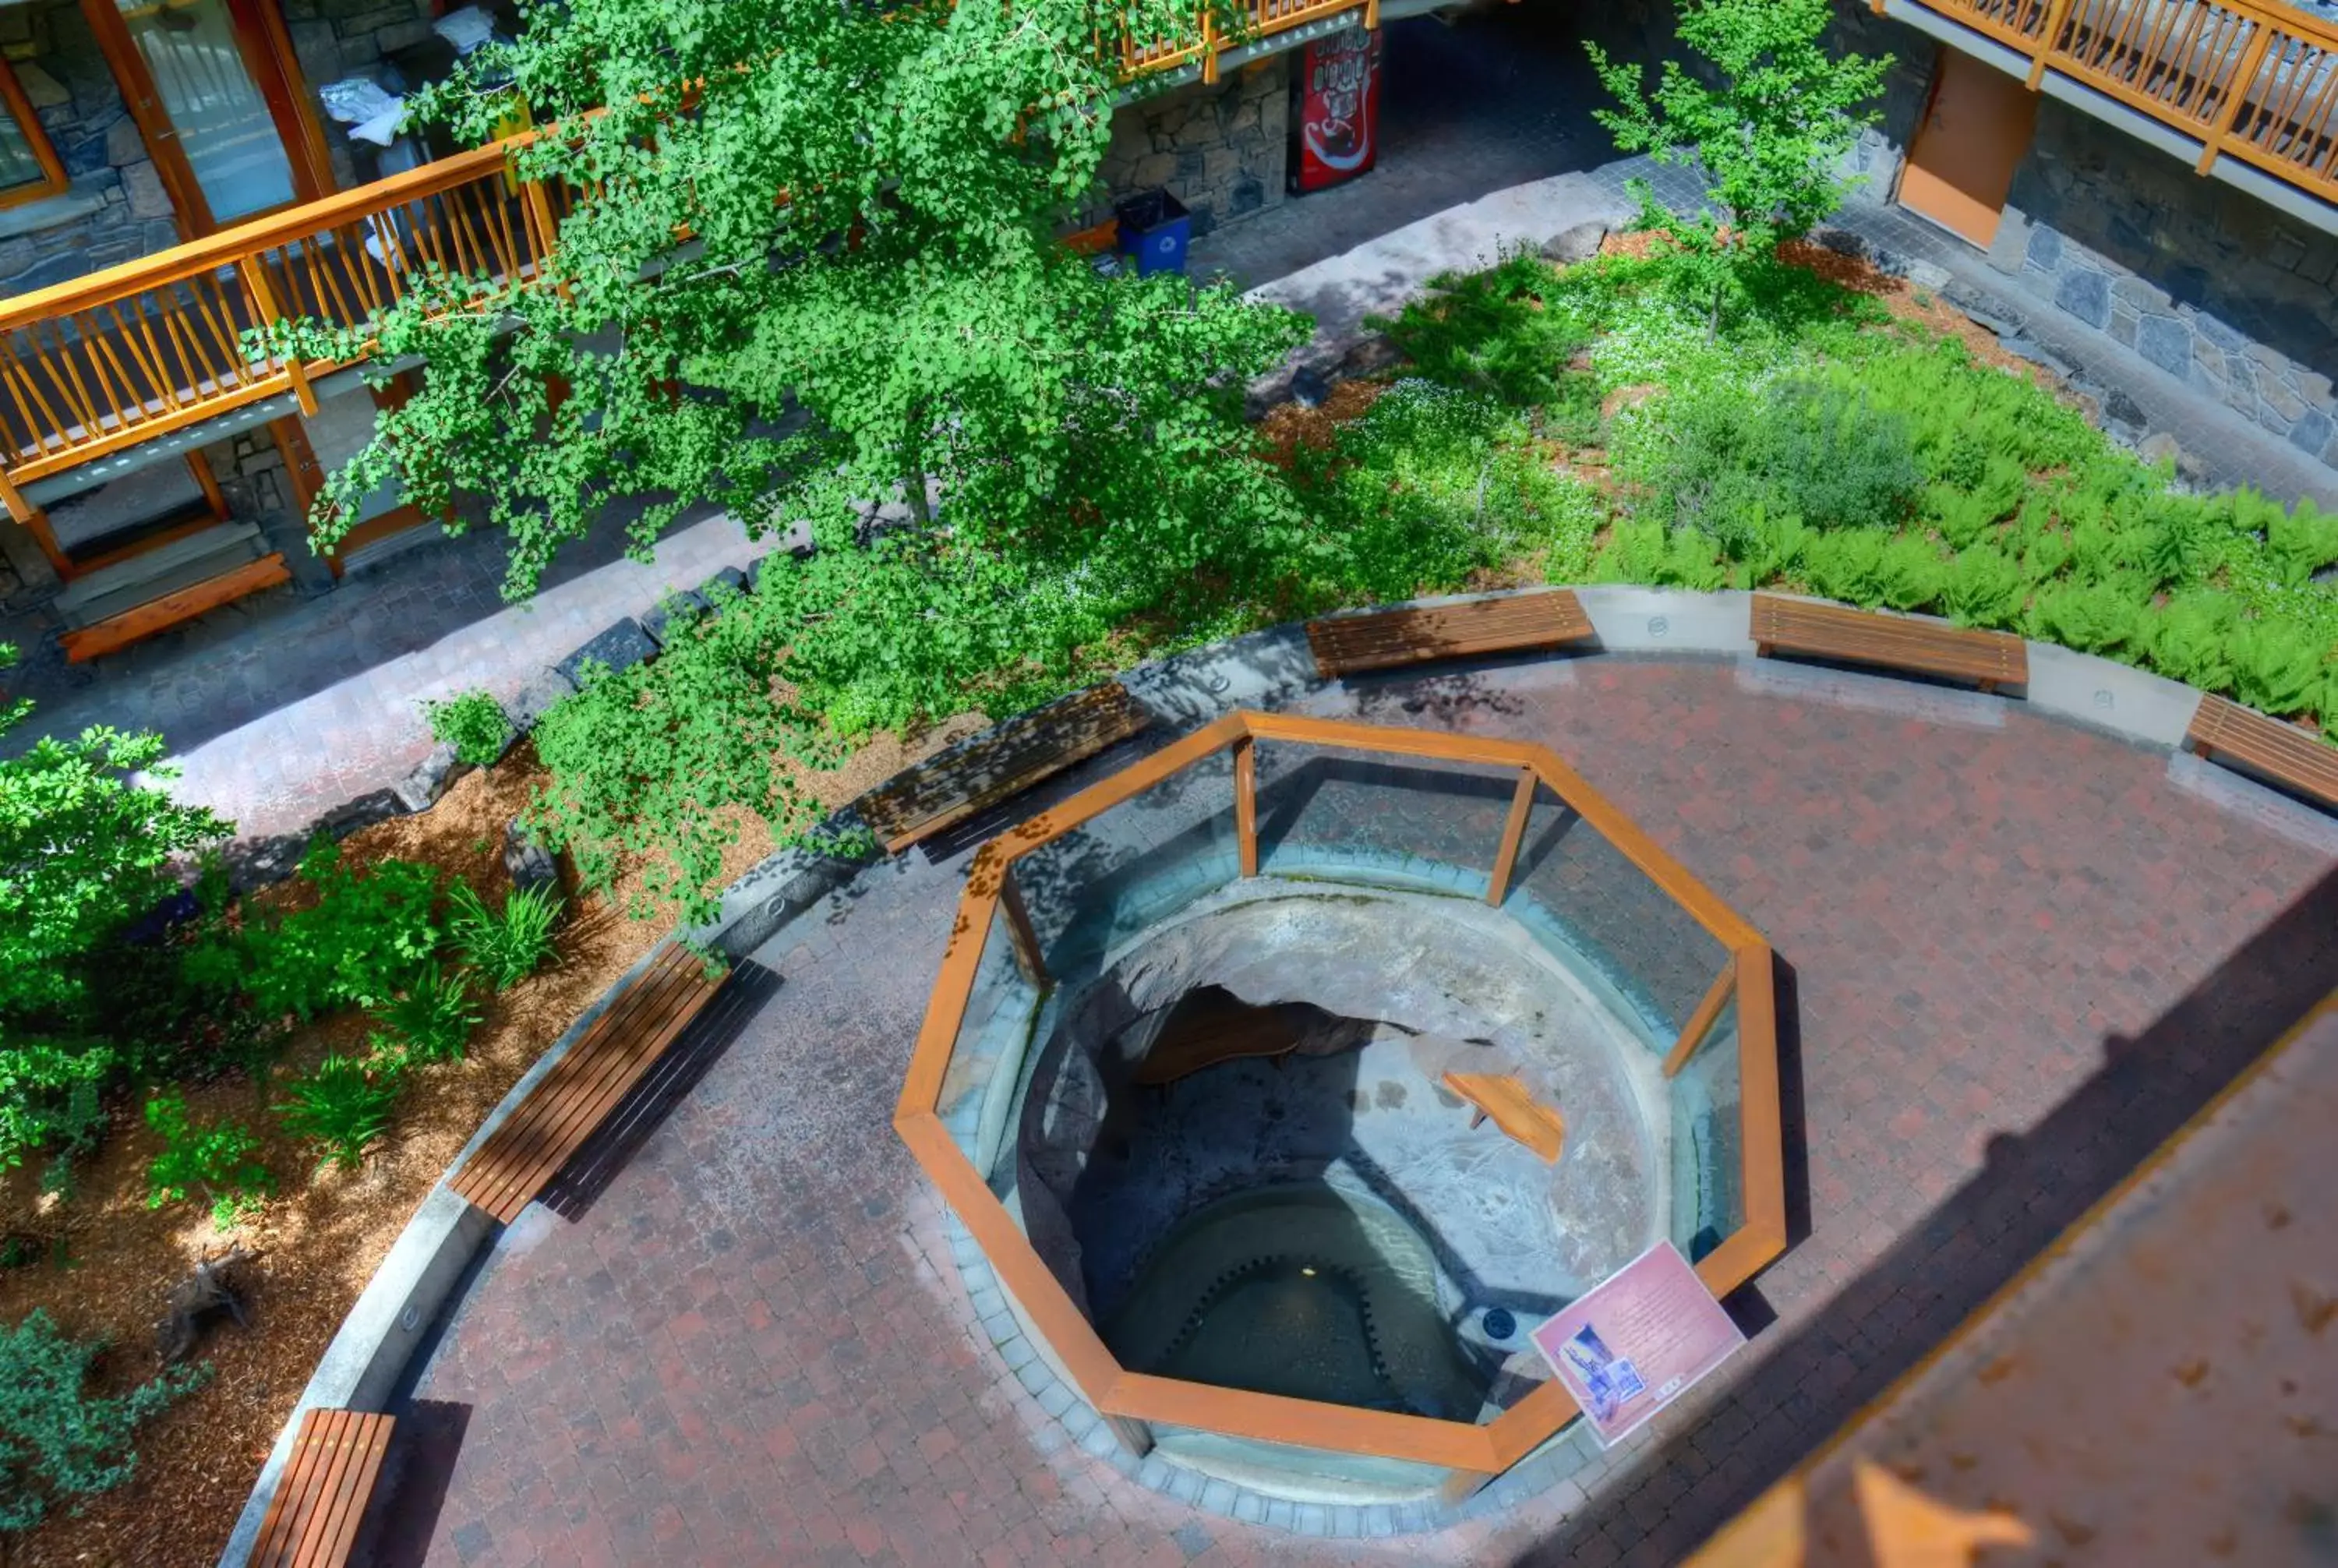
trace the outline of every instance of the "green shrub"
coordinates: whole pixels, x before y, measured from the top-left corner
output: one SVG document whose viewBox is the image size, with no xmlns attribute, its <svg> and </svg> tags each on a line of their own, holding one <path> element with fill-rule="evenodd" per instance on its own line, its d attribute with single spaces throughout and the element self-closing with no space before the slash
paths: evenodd
<svg viewBox="0 0 2338 1568">
<path fill-rule="evenodd" d="M 2039 588 L 2029 612 L 2032 634 L 2081 652 L 2110 654 L 2129 644 L 2141 634 L 2144 597 L 2132 591 L 2132 585 L 2113 580 L 2089 583 L 2053 583 Z"/>
<path fill-rule="evenodd" d="M 1672 531 L 1655 580 L 1656 583 L 1696 591 L 1710 591 L 1724 586 L 1729 573 L 1719 557 L 1719 545 L 1709 535 L 1690 527 Z"/>
<path fill-rule="evenodd" d="M 1654 429 L 1624 444 L 1625 464 L 1676 522 L 1713 531 L 1713 518 L 1741 512 L 1752 499 L 1821 530 L 1897 523 L 1909 515 L 1923 482 L 1909 423 L 1902 416 L 1876 408 L 1858 390 L 1826 380 L 1799 378 L 1753 387 L 1725 382 L 1667 398 L 1655 409 Z"/>
<path fill-rule="evenodd" d="M 2288 715 L 2312 710 L 2323 699 L 2329 650 L 2291 621 L 2268 617 L 2240 622 L 2232 635 L 2235 691 L 2242 702 L 2273 715 Z"/>
<path fill-rule="evenodd" d="M 149 1099 L 144 1110 L 145 1122 L 162 1140 L 163 1147 L 149 1161 L 147 1205 L 151 1210 L 199 1193 L 211 1202 L 213 1220 L 221 1230 L 230 1228 L 258 1209 L 273 1188 L 273 1177 L 255 1157 L 260 1141 L 249 1129 L 231 1120 L 201 1124 L 191 1121 L 182 1096 L 169 1093 Z"/>
<path fill-rule="evenodd" d="M 1883 602 L 1893 609 L 1909 612 L 1924 610 L 1941 597 L 1948 568 L 1930 539 L 1913 534 L 1894 538 L 1884 549 L 1880 564 L 1881 586 Z"/>
<path fill-rule="evenodd" d="M 287 1086 L 288 1098 L 275 1106 L 284 1130 L 293 1136 L 324 1145 L 327 1161 L 349 1171 L 360 1167 L 367 1149 L 386 1134 L 403 1081 L 403 1058 L 389 1052 L 363 1060 L 335 1054 L 326 1056 L 308 1073 L 295 1077 Z"/>
<path fill-rule="evenodd" d="M 2071 560 L 2072 549 L 2068 536 L 2050 528 L 2041 528 L 2029 537 L 2023 554 L 2022 564 L 2025 573 L 2031 582 L 2041 583 L 2058 575 Z"/>
<path fill-rule="evenodd" d="M 506 990 L 555 957 L 554 933 L 565 904 L 558 893 L 546 886 L 516 888 L 506 896 L 501 911 L 490 911 L 479 895 L 467 883 L 457 883 L 451 897 L 451 932 L 467 962 L 486 978 L 497 992 Z"/>
<path fill-rule="evenodd" d="M 341 1005 L 370 1006 L 391 998 L 416 966 L 435 956 L 445 936 L 436 916 L 439 875 L 428 866 L 387 858 L 361 870 L 343 863 L 338 845 L 321 837 L 303 858 L 298 876 L 316 890 L 316 902 L 307 909 L 260 917 L 246 929 L 244 987 L 261 1014 L 310 1019 Z"/>
<path fill-rule="evenodd" d="M 457 760 L 474 767 L 489 767 L 500 759 L 515 730 L 510 720 L 493 697 L 483 690 L 473 690 L 442 701 L 426 701 L 423 705 L 435 741 L 454 746 Z"/>
<path fill-rule="evenodd" d="M 1558 280 L 1555 268 L 1531 252 L 1512 253 L 1491 269 L 1436 279 L 1431 298 L 1407 306 L 1395 320 L 1373 319 L 1370 324 L 1384 331 L 1418 374 L 1449 387 L 1487 394 L 1516 407 L 1532 407 L 1561 400 L 1567 362 L 1591 340 L 1586 328 L 1574 314 L 1548 308 Z"/>
<path fill-rule="evenodd" d="M 1960 624 L 1997 628 L 2011 627 L 2019 619 L 2029 589 L 2019 564 L 2002 550 L 1991 544 L 1977 544 L 1959 552 L 1948 567 L 1942 592 L 1943 605 L 1950 617 Z"/>
<path fill-rule="evenodd" d="M 40 1524 L 58 1504 L 78 1514 L 80 1499 L 110 1490 L 133 1477 L 137 1464 L 133 1441 L 136 1426 L 208 1378 L 208 1366 L 176 1369 L 111 1398 L 87 1393 L 90 1370 L 103 1346 L 64 1337 L 44 1310 L 35 1309 L 15 1326 L 0 1330 L 0 1532 L 25 1532 Z"/>
<path fill-rule="evenodd" d="M 38 1040 L 0 1041 L 0 1168 L 14 1168 L 30 1152 L 45 1152 L 62 1162 L 90 1150 L 106 1124 L 99 1097 L 115 1065 L 115 1053 L 103 1043 L 81 1042 L 69 1044 Z"/>
<path fill-rule="evenodd" d="M 399 995 L 370 1010 L 382 1030 L 374 1037 L 418 1060 L 427 1062 L 460 1061 L 470 1036 L 484 1016 L 471 997 L 468 975 L 462 970 L 427 965 L 418 970 Z"/>
<path fill-rule="evenodd" d="M 2234 634 L 2240 620 L 2238 607 L 2228 595 L 2213 590 L 2201 590 L 2177 595 L 2152 617 L 2148 635 L 2148 652 L 2153 666 L 2166 676 L 2209 691 L 2222 692 L 2232 689 L 2235 673 L 2233 652 Z"/>
</svg>

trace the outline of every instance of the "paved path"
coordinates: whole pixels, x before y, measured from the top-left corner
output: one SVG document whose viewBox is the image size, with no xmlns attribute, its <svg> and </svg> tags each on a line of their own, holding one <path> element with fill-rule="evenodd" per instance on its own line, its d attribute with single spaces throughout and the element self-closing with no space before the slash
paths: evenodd
<svg viewBox="0 0 2338 1568">
<path fill-rule="evenodd" d="M 1320 1563 L 1669 1564 L 1852 1415 L 2160 1142 L 2338 977 L 2338 834 L 2316 814 L 2209 780 L 2203 768 L 1998 703 L 1883 680 L 1704 662 L 1604 659 L 1374 681 L 1361 697 L 1319 695 L 1310 710 L 1547 740 L 1769 936 L 1790 966 L 1787 1100 L 1795 1246 L 1734 1305 L 1757 1330 L 1749 1354 L 1638 1441 L 1541 1493 L 1499 1482 L 1461 1526 L 1394 1542 L 1312 1542 L 1171 1501 L 1081 1451 L 991 1349 L 953 1265 L 941 1215 L 887 1123 L 964 868 L 916 855 L 873 868 L 758 954 L 780 984 L 604 1189 L 524 1219 L 495 1246 L 415 1387 L 418 1416 L 461 1438 L 418 1461 L 400 1504 L 415 1556 L 433 1563 Z"/>
<path fill-rule="evenodd" d="M 2325 1340 L 2338 1287 L 2338 1213 L 2327 1200 L 2334 1170 L 2329 1129 L 2338 1121 L 2338 996 L 2320 1017 L 2091 1227 L 1915 1380 L 1861 1423 L 1806 1478 L 1817 1568 L 1867 1563 L 1852 1476 L 1856 1463 L 1881 1464 L 1938 1504 L 1967 1514 L 2004 1509 L 2032 1532 L 2038 1553 L 2073 1563 L 2226 1563 L 2306 1567 L 2332 1560 L 2338 1381 Z"/>
</svg>

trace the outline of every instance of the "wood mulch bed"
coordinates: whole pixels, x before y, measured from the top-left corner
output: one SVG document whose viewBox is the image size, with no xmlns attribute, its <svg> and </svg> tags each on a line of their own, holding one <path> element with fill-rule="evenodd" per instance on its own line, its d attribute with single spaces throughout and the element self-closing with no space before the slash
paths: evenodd
<svg viewBox="0 0 2338 1568">
<path fill-rule="evenodd" d="M 559 963 L 494 998 L 463 1062 L 413 1070 L 388 1136 L 354 1173 L 319 1168 L 315 1151 L 282 1135 L 268 1108 L 278 1093 L 239 1071 L 183 1091 L 193 1118 L 235 1117 L 257 1132 L 279 1191 L 255 1219 L 223 1235 L 199 1201 L 147 1209 L 145 1170 L 158 1142 L 142 1122 L 142 1096 L 113 1107 L 110 1131 L 96 1152 L 78 1163 L 69 1200 L 43 1197 L 31 1170 L 13 1171 L 0 1187 L 0 1227 L 31 1259 L 0 1269 L 0 1323 L 44 1308 L 68 1335 L 108 1342 L 95 1381 L 106 1392 L 152 1377 L 160 1367 L 156 1331 L 167 1293 L 201 1262 L 239 1246 L 254 1255 L 241 1275 L 250 1292 L 250 1327 L 220 1326 L 194 1354 L 213 1368 L 208 1383 L 140 1429 L 133 1478 L 20 1536 L 0 1536 L 0 1561 L 13 1567 L 204 1568 L 215 1562 L 265 1458 L 331 1337 L 416 1208 L 480 1122 L 538 1054 L 663 935 L 667 924 L 627 919 L 621 913 L 639 871 L 621 880 L 614 899 L 581 898 L 559 935 Z M 545 777 L 526 744 L 491 771 L 466 774 L 431 810 L 365 828 L 344 841 L 345 857 L 360 866 L 388 855 L 420 861 L 469 883 L 495 906 L 509 889 L 499 855 L 506 826 Z M 801 776 L 805 789 L 832 808 L 984 722 L 969 713 L 913 738 L 868 737 L 840 769 Z M 306 1068 L 329 1052 L 362 1053 L 369 1024 L 356 1013 L 327 1019 L 296 1033 L 280 1058 L 280 1073 Z M 770 832 L 751 819 L 723 858 L 726 880 L 770 852 Z"/>
</svg>

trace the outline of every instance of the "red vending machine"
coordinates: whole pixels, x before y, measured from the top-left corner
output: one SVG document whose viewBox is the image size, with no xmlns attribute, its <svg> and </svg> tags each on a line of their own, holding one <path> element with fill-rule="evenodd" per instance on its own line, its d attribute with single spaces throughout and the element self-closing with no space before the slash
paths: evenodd
<svg viewBox="0 0 2338 1568">
<path fill-rule="evenodd" d="M 1381 30 L 1352 27 L 1303 45 L 1294 83 L 1288 184 L 1292 191 L 1302 193 L 1327 188 L 1371 169 L 1377 156 L 1377 117 L 1381 52 Z"/>
</svg>

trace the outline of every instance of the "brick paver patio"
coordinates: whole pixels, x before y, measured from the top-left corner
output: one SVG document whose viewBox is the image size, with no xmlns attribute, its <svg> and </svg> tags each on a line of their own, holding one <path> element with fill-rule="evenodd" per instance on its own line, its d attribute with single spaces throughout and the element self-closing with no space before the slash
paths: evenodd
<svg viewBox="0 0 2338 1568">
<path fill-rule="evenodd" d="M 1498 1482 L 1457 1528 L 1395 1541 L 1311 1541 L 1173 1502 L 1078 1449 L 978 1333 L 938 1210 L 887 1120 L 948 927 L 964 858 L 936 866 L 918 855 L 874 867 L 759 954 L 780 983 L 604 1188 L 527 1214 L 497 1242 L 415 1384 L 415 1417 L 444 1436 L 413 1458 L 398 1499 L 398 1559 L 443 1563 L 1671 1563 L 1825 1436 L 2106 1191 L 2338 978 L 2338 830 L 2304 808 L 2203 782 L 2201 768 L 1994 701 L 1891 682 L 1696 662 L 1604 659 L 1378 681 L 1315 698 L 1309 709 L 1547 741 L 1768 935 L 1792 969 L 1787 1106 L 1798 1243 L 1734 1306 L 1754 1334 L 1750 1350 L 1640 1443 L 1541 1493 Z"/>
</svg>

